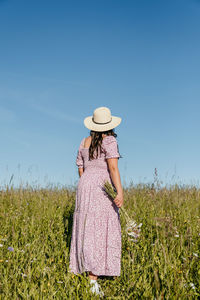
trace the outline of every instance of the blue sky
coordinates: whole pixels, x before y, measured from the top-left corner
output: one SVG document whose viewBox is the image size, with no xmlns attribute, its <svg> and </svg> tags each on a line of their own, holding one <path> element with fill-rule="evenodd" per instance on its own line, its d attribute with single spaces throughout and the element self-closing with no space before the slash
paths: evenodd
<svg viewBox="0 0 200 300">
<path fill-rule="evenodd" d="M 200 1 L 188 0 L 155 1 L 143 0 L 120 1 L 116 0 L 86 1 L 49 1 L 0 0 L 0 135 L 1 139 L 0 156 L 0 184 L 7 184 L 14 173 L 13 184 L 27 183 L 45 185 L 49 183 L 57 185 L 72 185 L 77 183 L 76 155 L 81 139 L 90 133 L 83 125 L 83 118 L 92 114 L 94 109 L 101 106 L 109 107 L 113 115 L 122 116 L 122 123 L 116 128 L 120 152 L 123 158 L 118 161 L 123 184 L 153 182 L 154 168 L 157 168 L 159 178 L 166 184 L 180 183 L 185 184 L 199 184 L 200 172 L 200 135 Z"/>
</svg>

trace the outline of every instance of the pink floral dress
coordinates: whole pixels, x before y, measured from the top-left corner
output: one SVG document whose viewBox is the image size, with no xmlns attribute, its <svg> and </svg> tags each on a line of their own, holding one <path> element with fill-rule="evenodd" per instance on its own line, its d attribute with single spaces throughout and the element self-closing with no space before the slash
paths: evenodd
<svg viewBox="0 0 200 300">
<path fill-rule="evenodd" d="M 94 275 L 116 276 L 120 276 L 121 268 L 121 230 L 119 209 L 113 201 L 108 197 L 103 189 L 104 182 L 107 180 L 111 183 L 111 179 L 106 160 L 108 158 L 119 158 L 120 156 L 118 150 L 117 139 L 113 136 L 106 136 L 102 142 L 102 148 L 103 152 L 99 158 L 89 161 L 89 149 L 84 147 L 84 138 L 81 142 L 78 153 L 76 163 L 79 168 L 84 168 L 84 171 L 79 180 L 76 195 L 75 210 L 73 216 L 73 223 L 71 244 L 70 253 L 70 263 L 69 267 L 70 271 L 76 274 L 86 271 L 91 271 Z"/>
</svg>

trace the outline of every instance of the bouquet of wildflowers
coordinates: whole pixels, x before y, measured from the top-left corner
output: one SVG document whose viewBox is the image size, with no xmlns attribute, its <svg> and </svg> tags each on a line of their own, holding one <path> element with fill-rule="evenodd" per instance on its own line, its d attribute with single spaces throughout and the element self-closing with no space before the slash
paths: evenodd
<svg viewBox="0 0 200 300">
<path fill-rule="evenodd" d="M 130 240 L 134 242 L 137 242 L 137 238 L 139 238 L 142 224 L 141 222 L 138 226 L 137 223 L 135 221 L 130 218 L 126 210 L 122 205 L 120 208 L 120 209 L 126 221 L 126 229 L 125 229 L 127 234 L 128 234 Z M 114 201 L 115 197 L 116 199 L 117 193 L 113 188 L 112 184 L 110 184 L 107 180 L 104 185 L 104 190 L 110 198 L 111 197 Z"/>
</svg>

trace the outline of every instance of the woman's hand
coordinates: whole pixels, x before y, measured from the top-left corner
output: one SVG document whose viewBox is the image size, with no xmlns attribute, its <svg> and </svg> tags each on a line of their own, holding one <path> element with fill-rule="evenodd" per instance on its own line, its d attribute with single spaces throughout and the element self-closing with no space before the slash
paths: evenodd
<svg viewBox="0 0 200 300">
<path fill-rule="evenodd" d="M 123 204 L 123 195 L 119 195 L 119 193 L 114 200 L 114 201 L 118 208 L 119 207 L 120 208 Z"/>
<path fill-rule="evenodd" d="M 123 204 L 123 189 L 121 183 L 120 175 L 118 167 L 118 158 L 111 158 L 107 159 L 108 166 L 112 181 L 114 185 L 116 190 L 117 190 L 117 195 L 115 199 L 114 200 L 115 204 L 120 208 Z"/>
</svg>

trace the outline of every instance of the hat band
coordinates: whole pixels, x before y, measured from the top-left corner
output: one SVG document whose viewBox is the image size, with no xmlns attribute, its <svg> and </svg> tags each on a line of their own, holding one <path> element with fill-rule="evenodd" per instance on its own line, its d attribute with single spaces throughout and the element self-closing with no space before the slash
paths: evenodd
<svg viewBox="0 0 200 300">
<path fill-rule="evenodd" d="M 102 125 L 104 125 L 110 123 L 112 121 L 112 117 L 111 116 L 111 120 L 107 122 L 103 123 L 101 123 L 94 121 L 94 118 L 92 118 L 92 121 L 97 124 Z"/>
</svg>

